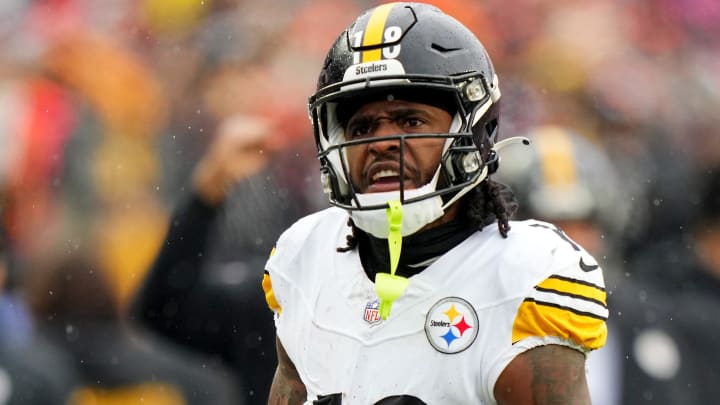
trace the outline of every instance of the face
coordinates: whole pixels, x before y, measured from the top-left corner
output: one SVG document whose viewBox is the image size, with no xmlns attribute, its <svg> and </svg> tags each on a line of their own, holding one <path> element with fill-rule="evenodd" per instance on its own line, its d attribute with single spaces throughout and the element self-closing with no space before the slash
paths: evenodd
<svg viewBox="0 0 720 405">
<path fill-rule="evenodd" d="M 428 183 L 432 178 L 440 163 L 443 146 L 445 142 L 445 138 L 429 138 L 406 139 L 404 155 L 404 177 L 400 172 L 400 146 L 402 142 L 398 139 L 377 141 L 348 147 L 346 151 L 350 174 L 350 180 L 357 193 L 371 193 L 398 190 L 402 179 L 404 189 L 418 188 Z M 446 111 L 433 106 L 400 100 L 371 102 L 360 107 L 350 118 L 346 127 L 346 140 L 365 139 L 404 134 L 437 133 L 447 133 L 453 117 Z"/>
</svg>

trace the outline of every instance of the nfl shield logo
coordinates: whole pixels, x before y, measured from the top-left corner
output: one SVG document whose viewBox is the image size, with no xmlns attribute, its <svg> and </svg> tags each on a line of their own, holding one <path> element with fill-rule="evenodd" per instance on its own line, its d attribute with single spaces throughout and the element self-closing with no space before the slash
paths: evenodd
<svg viewBox="0 0 720 405">
<path fill-rule="evenodd" d="M 379 314 L 379 299 L 374 300 L 370 301 L 366 304 L 364 314 L 364 320 L 371 325 L 373 325 L 381 321 L 381 318 Z"/>
</svg>

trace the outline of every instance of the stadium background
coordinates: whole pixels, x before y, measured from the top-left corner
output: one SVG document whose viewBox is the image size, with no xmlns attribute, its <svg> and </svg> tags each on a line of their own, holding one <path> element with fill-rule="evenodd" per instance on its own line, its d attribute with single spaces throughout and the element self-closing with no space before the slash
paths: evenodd
<svg viewBox="0 0 720 405">
<path fill-rule="evenodd" d="M 0 191 L 3 222 L 12 258 L 11 278 L 19 287 L 43 271 L 39 270 L 74 251 L 94 252 L 108 278 L 120 313 L 135 292 L 162 241 L 173 204 L 186 189 L 189 174 L 221 122 L 241 116 L 261 117 L 272 126 L 274 135 L 264 152 L 283 158 L 284 188 L 276 193 L 277 198 L 303 201 L 307 210 L 323 206 L 306 103 L 331 40 L 362 10 L 380 2 L 365 0 L 4 0 L 0 6 Z M 629 268 L 639 254 L 662 245 L 670 263 L 690 253 L 686 230 L 717 209 L 702 196 L 702 187 L 717 177 L 720 157 L 720 5 L 714 0 L 551 1 L 533 0 L 434 0 L 430 1 L 468 25 L 484 42 L 498 70 L 503 97 L 501 138 L 523 134 L 540 125 L 557 125 L 573 130 L 606 152 L 623 180 L 615 192 L 627 209 L 614 245 L 620 262 L 629 266 L 620 273 L 628 277 L 635 271 L 662 271 Z M 697 309 L 717 314 L 718 307 Z"/>
</svg>

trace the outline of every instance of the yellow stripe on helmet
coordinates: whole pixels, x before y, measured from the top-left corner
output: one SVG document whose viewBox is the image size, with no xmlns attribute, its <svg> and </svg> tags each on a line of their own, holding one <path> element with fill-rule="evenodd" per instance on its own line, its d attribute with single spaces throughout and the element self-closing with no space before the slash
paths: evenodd
<svg viewBox="0 0 720 405">
<path fill-rule="evenodd" d="M 374 9 L 370 17 L 365 31 L 362 45 L 363 47 L 372 46 L 380 46 L 383 42 L 383 35 L 388 16 L 396 3 L 389 3 L 378 6 Z M 362 52 L 362 62 L 371 62 L 381 60 L 381 48 L 367 50 Z"/>
</svg>

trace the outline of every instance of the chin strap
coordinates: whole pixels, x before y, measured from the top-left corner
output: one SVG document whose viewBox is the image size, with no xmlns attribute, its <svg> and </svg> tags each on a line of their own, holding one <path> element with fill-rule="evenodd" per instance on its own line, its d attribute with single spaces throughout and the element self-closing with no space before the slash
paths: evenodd
<svg viewBox="0 0 720 405">
<path fill-rule="evenodd" d="M 375 285 L 376 293 L 380 301 L 379 308 L 380 315 L 384 321 L 387 319 L 390 313 L 393 302 L 403 294 L 408 284 L 409 280 L 405 277 L 395 275 L 399 262 L 402 245 L 402 237 L 401 233 L 402 219 L 402 204 L 398 201 L 390 201 L 388 204 L 387 213 L 389 228 L 388 242 L 390 259 L 390 273 L 377 273 L 375 279 Z"/>
</svg>

